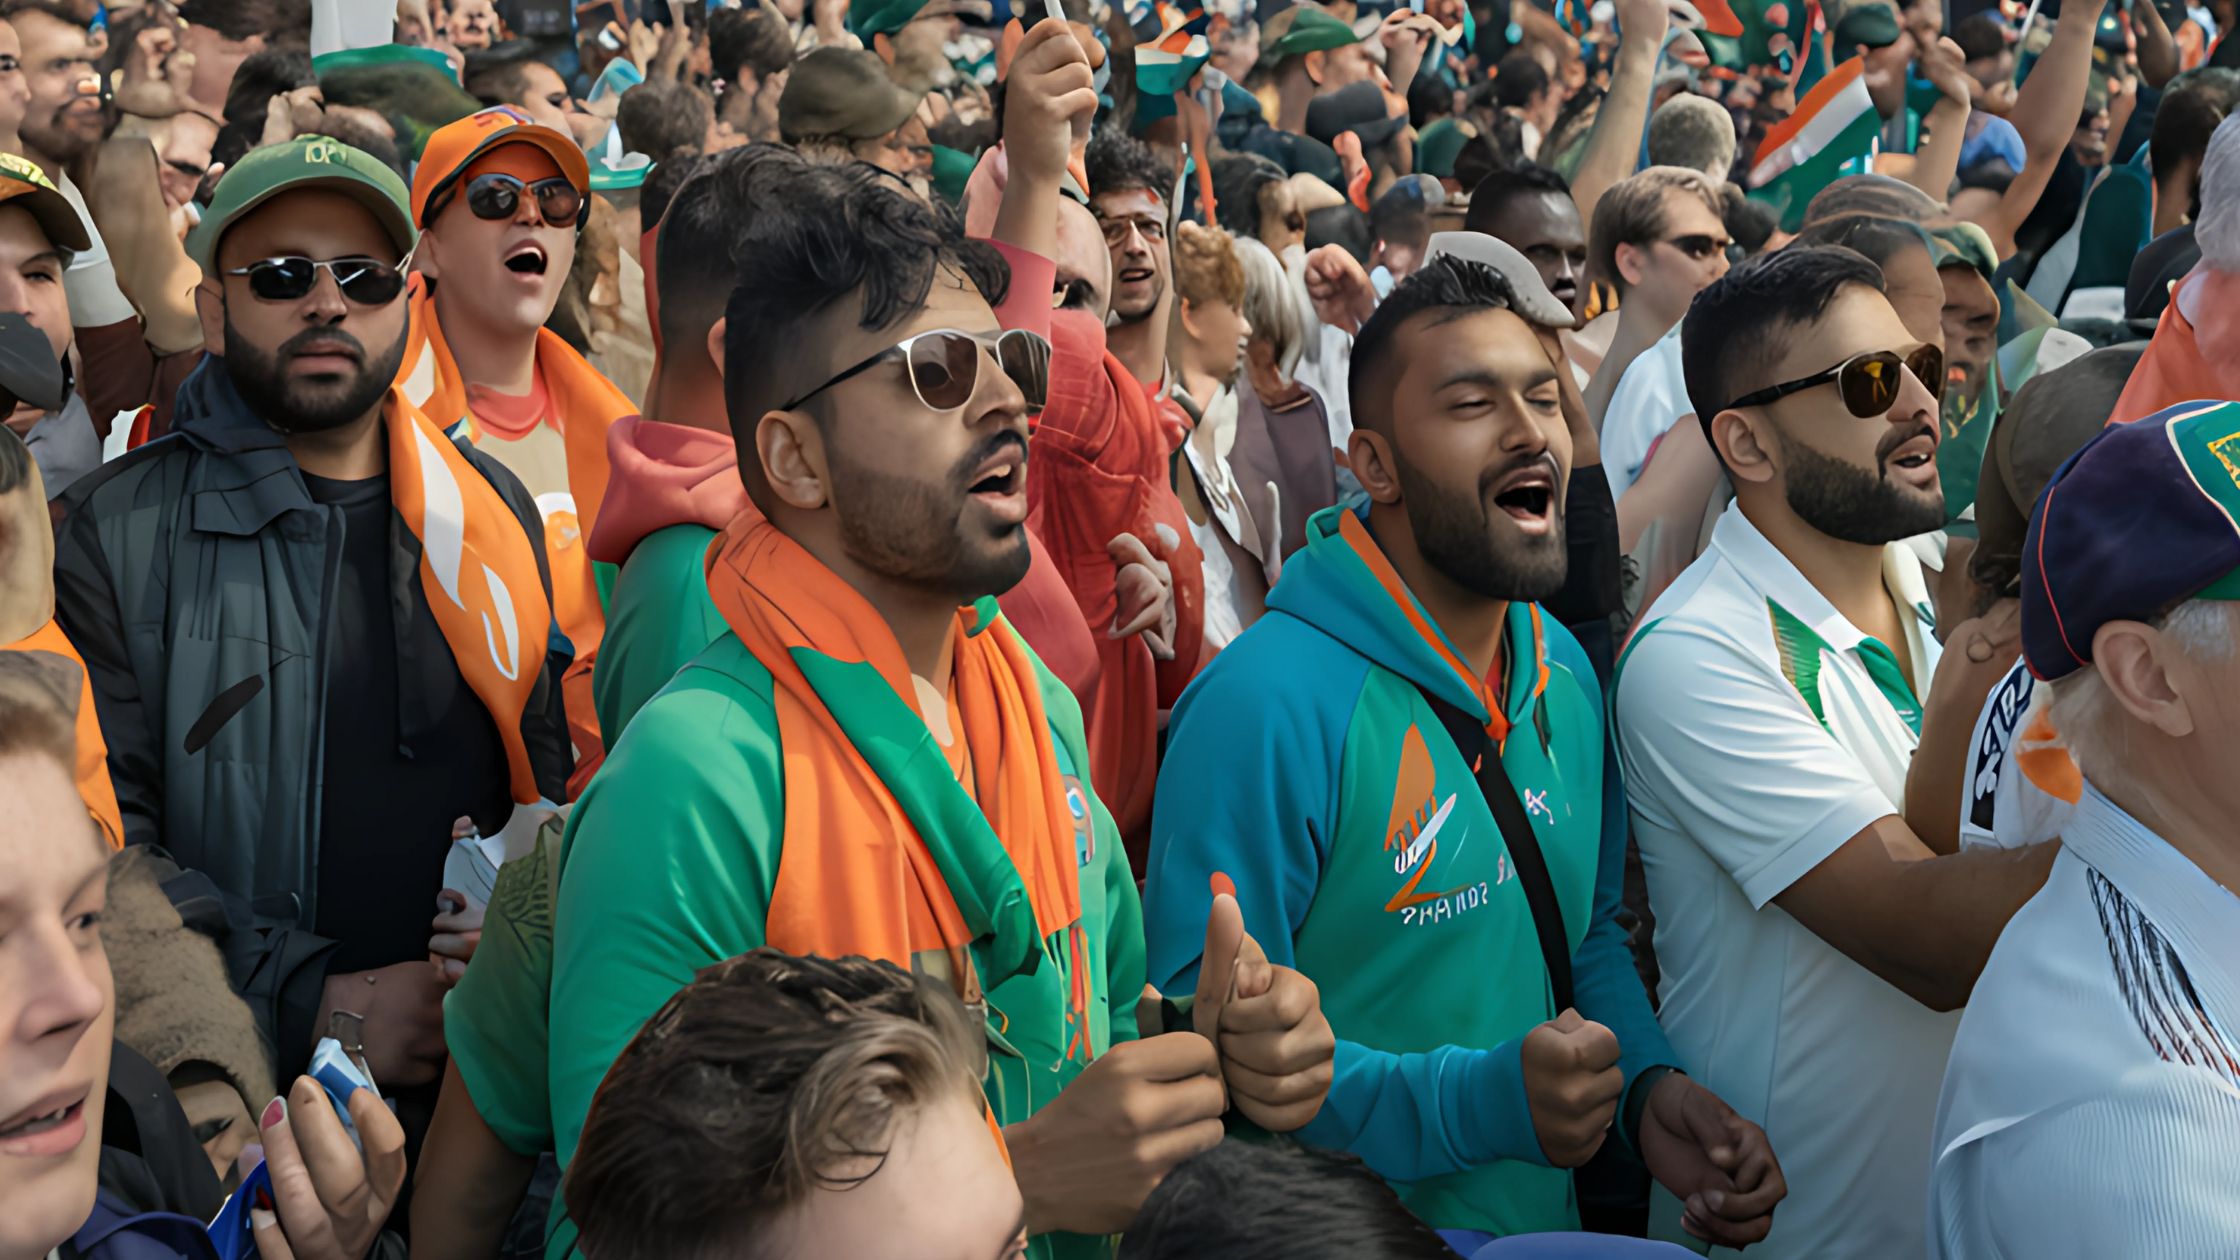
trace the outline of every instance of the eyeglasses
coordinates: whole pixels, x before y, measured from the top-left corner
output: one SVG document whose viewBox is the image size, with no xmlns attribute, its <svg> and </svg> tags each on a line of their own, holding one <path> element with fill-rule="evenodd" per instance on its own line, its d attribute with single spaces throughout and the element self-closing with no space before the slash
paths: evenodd
<svg viewBox="0 0 2240 1260">
<path fill-rule="evenodd" d="M 1108 246 L 1117 247 L 1126 240 L 1131 229 L 1142 236 L 1147 243 L 1156 244 L 1165 240 L 1167 230 L 1164 221 L 1145 216 L 1136 217 L 1100 218 L 1103 235 Z"/>
<path fill-rule="evenodd" d="M 491 221 L 504 220 L 514 215 L 525 190 L 536 198 L 539 214 L 547 225 L 559 227 L 576 226 L 583 213 L 585 202 L 584 192 L 562 176 L 529 183 L 509 174 L 487 173 L 471 179 L 466 186 L 466 204 L 476 218 Z M 451 190 L 447 191 L 431 204 L 424 221 L 432 224 L 449 203 Z"/>
<path fill-rule="evenodd" d="M 964 408 L 977 387 L 983 347 L 993 356 L 1000 370 L 1021 390 L 1029 414 L 1041 412 L 1047 399 L 1051 346 L 1047 340 L 1027 330 L 1010 330 L 995 336 L 944 329 L 918 334 L 869 357 L 826 380 L 823 384 L 781 405 L 777 410 L 794 410 L 817 395 L 895 357 L 902 357 L 914 393 L 922 405 L 936 413 Z"/>
<path fill-rule="evenodd" d="M 348 257 L 329 260 L 316 260 L 299 256 L 270 257 L 223 273 L 227 275 L 247 277 L 252 294 L 263 301 L 297 301 L 311 292 L 322 269 L 332 275 L 344 298 L 358 305 L 381 306 L 391 303 L 405 290 L 410 253 L 394 266 L 368 257 Z"/>
<path fill-rule="evenodd" d="M 1765 405 L 1795 393 L 1835 381 L 1847 409 L 1854 417 L 1871 418 L 1887 414 L 1903 385 L 1902 369 L 1911 372 L 1933 398 L 1941 398 L 1945 382 L 1944 357 L 1938 346 L 1925 344 L 1903 355 L 1891 350 L 1858 354 L 1820 373 L 1763 389 L 1736 399 L 1727 409 Z"/>
<path fill-rule="evenodd" d="M 1725 238 L 1708 234 L 1688 234 L 1668 239 L 1664 241 L 1696 261 L 1704 261 L 1715 255 L 1726 253 L 1733 242 Z"/>
</svg>

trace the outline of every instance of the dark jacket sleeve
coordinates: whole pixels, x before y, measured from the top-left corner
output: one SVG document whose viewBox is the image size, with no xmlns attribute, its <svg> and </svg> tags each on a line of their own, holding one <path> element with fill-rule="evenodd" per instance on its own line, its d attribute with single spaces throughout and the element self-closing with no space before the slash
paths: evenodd
<svg viewBox="0 0 2240 1260">
<path fill-rule="evenodd" d="M 324 986 L 338 944 L 292 922 L 259 914 L 253 903 L 225 891 L 200 871 L 166 865 L 161 887 L 187 927 L 215 941 L 225 962 L 230 987 L 242 998 L 256 1018 L 259 1031 L 274 1054 L 275 1077 L 282 1087 L 306 1070 L 314 1045 L 325 1030 L 317 1026 Z"/>
<path fill-rule="evenodd" d="M 87 666 L 127 843 L 160 843 L 163 792 L 161 755 L 158 738 L 142 706 L 139 683 L 132 666 L 114 582 L 87 500 L 74 494 L 65 497 L 56 526 L 55 596 L 57 620 Z"/>
<path fill-rule="evenodd" d="M 548 629 L 547 665 L 524 709 L 522 735 L 541 793 L 552 802 L 567 801 L 567 779 L 575 761 L 563 702 L 562 677 L 576 653 L 555 618 Z M 519 519 L 532 544 L 549 605 L 552 598 L 552 579 L 545 547 L 543 519 L 533 497 L 512 472 L 461 438 L 453 441 L 496 490 Z"/>
<path fill-rule="evenodd" d="M 1568 568 L 1564 586 L 1543 608 L 1577 636 L 1591 663 L 1598 681 L 1607 686 L 1612 668 L 1613 644 L 1609 618 L 1622 607 L 1620 540 L 1614 502 L 1604 470 L 1598 464 L 1573 469 L 1566 498 L 1565 517 Z"/>
</svg>

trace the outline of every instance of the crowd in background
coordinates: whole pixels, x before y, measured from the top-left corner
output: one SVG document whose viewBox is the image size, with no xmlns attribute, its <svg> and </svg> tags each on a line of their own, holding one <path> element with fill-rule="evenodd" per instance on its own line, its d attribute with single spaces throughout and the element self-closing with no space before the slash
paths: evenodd
<svg viewBox="0 0 2240 1260">
<path fill-rule="evenodd" d="M 0 1260 L 1425 1257 L 2225 1257 L 2240 1252 L 2240 1174 L 2220 1155 L 2240 1114 L 2240 792 L 2221 755 L 2240 729 L 2240 47 L 2231 0 L 1015 0 L 0 0 Z"/>
</svg>

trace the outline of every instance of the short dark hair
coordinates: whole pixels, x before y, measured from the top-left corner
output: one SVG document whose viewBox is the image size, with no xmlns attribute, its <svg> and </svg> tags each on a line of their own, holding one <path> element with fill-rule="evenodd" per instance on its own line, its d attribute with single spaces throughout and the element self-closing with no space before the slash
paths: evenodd
<svg viewBox="0 0 2240 1260">
<path fill-rule="evenodd" d="M 542 61 L 538 45 L 524 38 L 498 42 L 487 48 L 466 52 L 461 81 L 463 88 L 485 106 L 516 103 L 525 92 L 528 67 Z"/>
<path fill-rule="evenodd" d="M 737 275 L 736 251 L 759 207 L 748 196 L 753 168 L 781 147 L 756 143 L 711 155 L 664 163 L 655 171 L 678 166 L 690 174 L 662 199 L 654 265 L 662 342 L 670 347 L 705 338 L 706 329 L 723 316 Z"/>
<path fill-rule="evenodd" d="M 728 1255 L 818 1188 L 861 1185 L 883 1167 L 898 1120 L 948 1096 L 978 1100 L 977 1069 L 985 1036 L 942 981 L 864 958 L 791 957 L 766 946 L 705 969 L 651 1018 L 614 1062 L 593 1099 L 563 1191 L 586 1254 L 605 1260 L 671 1260 L 676 1257 Z"/>
<path fill-rule="evenodd" d="M 1746 258 L 1762 251 L 1778 227 L 1778 221 L 1770 206 L 1742 195 L 1737 186 L 1730 183 L 1723 188 L 1725 204 L 1722 220 L 1730 238 L 1741 250 Z"/>
<path fill-rule="evenodd" d="M 1807 223 L 1821 219 L 1860 213 L 1924 222 L 1941 217 L 1944 209 L 1928 193 L 1893 177 L 1879 174 L 1860 174 L 1840 178 L 1825 186 L 1807 205 L 1804 219 Z"/>
<path fill-rule="evenodd" d="M 1338 245 L 1366 266 L 1374 245 L 1374 236 L 1369 217 L 1348 203 L 1318 209 L 1305 214 L 1305 248 L 1311 251 L 1326 245 Z"/>
<path fill-rule="evenodd" d="M 1493 98 L 1502 108 L 1524 109 L 1533 98 L 1545 92 L 1549 83 L 1548 73 L 1531 53 L 1519 46 L 1503 55 L 1498 63 L 1492 84 Z"/>
<path fill-rule="evenodd" d="M 1525 162 L 1493 172 L 1477 182 L 1470 194 L 1469 207 L 1465 216 L 1465 229 L 1492 235 L 1492 227 L 1512 202 L 1526 197 L 1552 194 L 1568 198 L 1570 194 L 1569 184 L 1558 171 L 1531 162 Z"/>
<path fill-rule="evenodd" d="M 1100 129 L 1087 147 L 1085 162 L 1091 196 L 1139 189 L 1150 192 L 1165 206 L 1174 193 L 1175 173 L 1148 145 L 1116 129 Z"/>
<path fill-rule="evenodd" d="M 615 122 L 624 151 L 653 156 L 703 144 L 714 121 L 714 103 L 707 93 L 694 85 L 677 80 L 657 77 L 625 91 L 620 97 Z"/>
<path fill-rule="evenodd" d="M 698 147 L 681 149 L 657 160 L 640 189 L 640 220 L 642 230 L 651 230 L 663 222 L 675 196 L 698 171 L 706 159 Z"/>
<path fill-rule="evenodd" d="M 2240 70 L 2214 66 L 2198 68 L 2177 77 L 2166 88 L 2154 116 L 2148 151 L 2151 159 L 2169 159 L 2159 173 L 2176 171 L 2181 160 L 2191 158 L 2193 165 L 2192 185 L 2189 190 L 2189 217 L 2199 217 L 2199 174 L 2211 136 L 2240 100 Z"/>
<path fill-rule="evenodd" d="M 766 145 L 739 180 L 741 203 L 758 207 L 734 243 L 735 286 L 727 303 L 725 397 L 749 492 L 760 492 L 759 464 L 750 448 L 753 422 L 778 400 L 767 395 L 776 364 L 797 356 L 801 325 L 844 299 L 860 301 L 859 327 L 889 328 L 923 305 L 942 266 L 956 267 L 993 306 L 1001 303 L 1010 280 L 1009 265 L 991 244 L 966 238 L 954 208 L 922 202 L 885 172 L 863 163 L 819 164 L 784 146 Z"/>
<path fill-rule="evenodd" d="M 312 21 L 310 0 L 179 0 L 176 6 L 179 17 L 189 24 L 209 28 L 230 41 L 242 41 L 261 34 L 269 46 L 283 42 L 307 43 L 311 35 Z"/>
<path fill-rule="evenodd" d="M 1350 1260 L 1359 1256 L 1384 1260 L 1438 1260 L 1455 1254 L 1436 1232 L 1408 1210 L 1389 1186 L 1355 1156 L 1303 1147 L 1288 1141 L 1265 1143 L 1228 1140 L 1177 1165 L 1145 1201 L 1122 1236 L 1117 1260 Z"/>
<path fill-rule="evenodd" d="M 1934 259 L 1935 251 L 1926 232 L 1911 221 L 1863 214 L 1854 214 L 1815 221 L 1805 226 L 1796 236 L 1794 244 L 1800 246 L 1839 246 L 1861 255 L 1880 268 L 1886 268 L 1891 260 L 1910 247 L 1925 250 Z"/>
<path fill-rule="evenodd" d="M 1454 178 L 1463 186 L 1474 187 L 1490 175 L 1525 163 L 1521 118 L 1503 112 L 1492 119 L 1490 125 L 1466 141 L 1458 151 L 1454 166 Z"/>
<path fill-rule="evenodd" d="M 727 83 L 737 83 L 742 68 L 749 68 L 764 78 L 787 68 L 794 62 L 794 43 L 790 33 L 764 10 L 748 8 L 721 8 L 709 13 L 707 22 L 708 44 L 713 77 Z"/>
<path fill-rule="evenodd" d="M 1441 313 L 1433 322 L 1440 323 L 1482 310 L 1515 308 L 1515 293 L 1507 278 L 1491 266 L 1449 255 L 1433 257 L 1402 282 L 1376 308 L 1355 338 L 1348 379 L 1348 394 L 1355 421 L 1389 435 L 1393 424 L 1389 406 L 1395 343 L 1403 323 L 1428 312 Z"/>
<path fill-rule="evenodd" d="M 2010 48 L 2006 37 L 2007 27 L 1992 12 L 1987 11 L 1970 15 L 1955 25 L 1950 35 L 1959 46 L 1966 61 L 1995 58 Z"/>
<path fill-rule="evenodd" d="M 1239 236 L 1259 237 L 1261 233 L 1261 192 L 1267 185 L 1284 182 L 1287 178 L 1282 167 L 1270 159 L 1255 154 L 1233 154 L 1213 159 L 1212 170 L 1217 224 Z"/>
<path fill-rule="evenodd" d="M 1377 241 L 1410 243 L 1420 248 L 1426 243 L 1430 232 L 1431 207 L 1420 189 L 1420 177 L 1410 176 L 1398 181 L 1371 205 L 1368 222 L 1372 238 Z"/>
<path fill-rule="evenodd" d="M 275 96 L 318 82 L 308 49 L 300 44 L 264 48 L 243 60 L 232 77 L 222 108 L 227 121 L 212 145 L 212 163 L 232 166 L 260 142 L 270 100 Z"/>
<path fill-rule="evenodd" d="M 1790 332 L 1820 320 L 1842 289 L 1859 284 L 1881 292 L 1885 286 L 1881 269 L 1866 257 L 1842 246 L 1792 246 L 1746 260 L 1696 296 L 1681 324 L 1683 375 L 1690 404 L 1708 436 L 1713 417 L 1737 398 L 1767 384 L 1751 375 L 1785 352 Z"/>
<path fill-rule="evenodd" d="M 1406 98 L 1411 126 L 1421 129 L 1436 119 L 1453 116 L 1456 94 L 1437 74 L 1417 75 L 1407 89 Z"/>
</svg>

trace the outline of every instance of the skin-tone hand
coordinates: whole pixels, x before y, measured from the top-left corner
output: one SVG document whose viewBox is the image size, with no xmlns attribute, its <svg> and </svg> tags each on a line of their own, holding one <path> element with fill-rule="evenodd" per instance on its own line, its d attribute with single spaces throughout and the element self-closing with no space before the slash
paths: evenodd
<svg viewBox="0 0 2240 1260">
<path fill-rule="evenodd" d="M 261 1119 L 262 1154 L 272 1176 L 274 1210 L 251 1208 L 253 1234 L 261 1260 L 361 1260 L 373 1245 L 400 1192 L 406 1172 L 403 1129 L 378 1096 L 362 1088 L 350 1095 L 348 1112 L 364 1146 L 362 1155 L 340 1123 L 321 1084 L 305 1075 L 292 1086 L 285 1102 L 275 1097 Z"/>
<path fill-rule="evenodd" d="M 1309 253 L 1306 258 L 1305 285 L 1317 317 L 1324 323 L 1355 336 L 1376 305 L 1374 289 L 1361 263 L 1340 245 L 1326 245 Z"/>
<path fill-rule="evenodd" d="M 1600 465 L 1599 439 L 1580 391 L 1562 340 L 1562 329 L 1534 325 L 1533 330 L 1556 373 L 1563 412 L 1573 445 L 1572 468 Z"/>
<path fill-rule="evenodd" d="M 1623 1076 L 1617 1066 L 1620 1050 L 1616 1035 L 1607 1027 L 1585 1019 L 1574 1009 L 1567 1008 L 1554 1020 L 1539 1025 L 1526 1035 L 1521 1051 L 1522 1073 L 1535 1132 L 1551 1165 L 1570 1169 L 1586 1164 L 1607 1137 L 1623 1088 Z"/>
<path fill-rule="evenodd" d="M 442 996 L 448 987 L 441 969 L 427 960 L 416 960 L 364 972 L 330 975 L 324 983 L 321 1009 L 314 1026 L 322 1035 L 334 1010 L 352 1011 L 364 1017 L 365 1057 L 376 1082 L 385 1088 L 403 1088 L 430 1083 L 440 1076 L 446 1056 L 443 1028 Z"/>
<path fill-rule="evenodd" d="M 397 43 L 415 46 L 425 46 L 433 40 L 434 24 L 430 15 L 428 0 L 398 0 L 395 19 Z"/>
<path fill-rule="evenodd" d="M 1771 1229 L 1773 1208 L 1786 1196 L 1786 1181 L 1762 1128 L 1740 1116 L 1714 1093 L 1676 1072 L 1656 1082 L 1642 1115 L 1639 1139 L 1642 1156 L 1653 1177 L 1684 1203 L 1683 1226 L 1692 1236 L 1736 1249 L 1763 1240 Z"/>
<path fill-rule="evenodd" d="M 1296 970 L 1271 964 L 1257 941 L 1246 932 L 1238 902 L 1226 893 L 1214 897 L 1193 1009 L 1193 1027 L 1218 1047 L 1222 1073 L 1234 1105 L 1250 1121 L 1272 1132 L 1294 1132 L 1315 1117 L 1327 1095 L 1334 1072 L 1335 1035 L 1321 1009 L 1316 985 Z"/>
<path fill-rule="evenodd" d="M 1416 76 L 1432 42 L 1443 34 L 1439 22 L 1428 14 L 1401 8 L 1387 15 L 1376 36 L 1386 51 L 1385 71 L 1393 90 L 1404 95 Z"/>
<path fill-rule="evenodd" d="M 2011 81 L 2002 80 L 1985 89 L 1978 83 L 1974 101 L 1975 107 L 1983 112 L 2000 117 L 2007 117 L 2014 108 L 2018 90 Z"/>
<path fill-rule="evenodd" d="M 1966 105 L 1970 103 L 1976 83 L 1965 69 L 1965 54 L 1955 41 L 1948 38 L 1941 38 L 1922 47 L 1917 58 L 1920 73 L 1947 99 Z"/>
<path fill-rule="evenodd" d="M 323 98 L 318 87 L 314 85 L 295 89 L 283 94 L 277 94 L 269 101 L 263 134 L 258 147 L 287 143 L 296 136 L 317 129 L 323 117 Z"/>
<path fill-rule="evenodd" d="M 815 0 L 812 12 L 813 25 L 818 35 L 820 45 L 833 45 L 845 47 L 849 44 L 845 22 L 850 0 Z"/>
<path fill-rule="evenodd" d="M 124 61 L 124 79 L 115 93 L 119 110 L 141 117 L 168 118 L 184 110 L 196 62 L 193 54 L 178 50 L 176 31 L 169 24 L 157 23 L 141 29 Z"/>
<path fill-rule="evenodd" d="M 662 37 L 653 27 L 642 20 L 631 22 L 627 38 L 627 57 L 643 74 L 648 72 L 662 46 Z"/>
<path fill-rule="evenodd" d="M 1085 142 L 1098 101 L 1086 53 L 1067 24 L 1043 22 L 1031 26 L 1013 57 L 1006 97 L 1003 140 L 1013 179 L 1056 180 L 1062 175 L 1074 146 Z"/>
<path fill-rule="evenodd" d="M 1226 1098 L 1214 1044 L 1191 1031 L 1150 1037 L 1113 1046 L 1031 1118 L 1004 1130 L 1032 1234 L 1062 1231 L 1095 1235 L 1117 1233 L 1126 1227 L 1144 1201 L 1175 1165 L 1220 1143 Z"/>
<path fill-rule="evenodd" d="M 1108 638 L 1119 639 L 1142 633 L 1157 659 L 1172 660 L 1176 625 L 1171 568 L 1164 560 L 1180 542 L 1166 525 L 1155 525 L 1153 541 L 1159 546 L 1157 552 L 1143 539 L 1131 533 L 1118 535 L 1108 544 L 1108 553 L 1117 567 L 1115 582 L 1118 604 L 1113 625 L 1107 629 Z"/>
<path fill-rule="evenodd" d="M 464 975 L 478 945 L 485 917 L 485 909 L 471 906 L 463 895 L 454 890 L 444 889 L 438 896 L 439 912 L 432 921 L 433 934 L 429 945 L 431 960 L 440 968 L 446 985 L 455 985 Z"/>
</svg>

